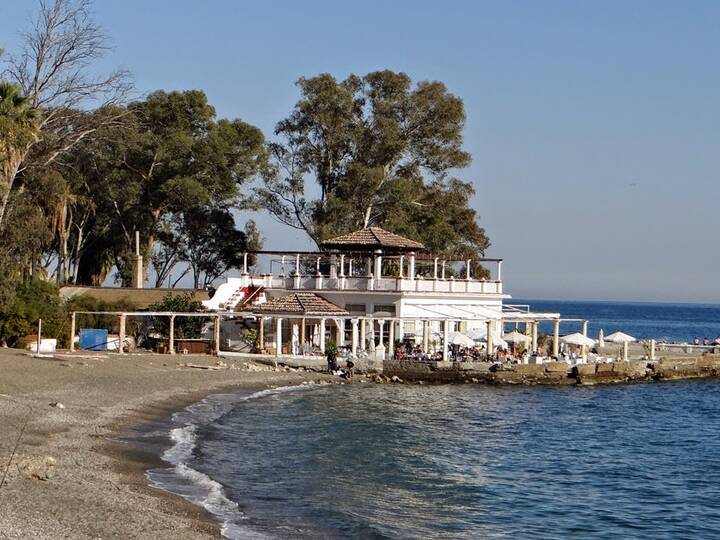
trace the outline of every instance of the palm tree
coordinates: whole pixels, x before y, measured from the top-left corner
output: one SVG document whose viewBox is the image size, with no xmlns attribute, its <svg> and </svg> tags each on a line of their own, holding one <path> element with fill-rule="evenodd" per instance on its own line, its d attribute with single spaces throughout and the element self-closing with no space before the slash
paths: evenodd
<svg viewBox="0 0 720 540">
<path fill-rule="evenodd" d="M 38 137 L 38 111 L 31 104 L 30 100 L 23 96 L 19 86 L 5 82 L 0 82 L 0 227 L 2 222 L 14 179 L 30 144 L 36 142 Z"/>
</svg>

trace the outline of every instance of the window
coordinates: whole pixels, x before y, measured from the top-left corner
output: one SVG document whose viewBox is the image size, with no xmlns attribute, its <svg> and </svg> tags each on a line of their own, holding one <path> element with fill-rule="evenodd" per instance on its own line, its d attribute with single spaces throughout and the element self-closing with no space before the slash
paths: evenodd
<svg viewBox="0 0 720 540">
<path fill-rule="evenodd" d="M 376 314 L 380 312 L 390 314 L 393 316 L 395 315 L 396 311 L 395 305 L 392 304 L 388 305 L 384 305 L 376 304 L 374 307 L 374 313 Z"/>
<path fill-rule="evenodd" d="M 366 305 L 364 304 L 346 304 L 344 309 L 350 313 L 359 314 L 365 314 L 366 312 Z"/>
</svg>

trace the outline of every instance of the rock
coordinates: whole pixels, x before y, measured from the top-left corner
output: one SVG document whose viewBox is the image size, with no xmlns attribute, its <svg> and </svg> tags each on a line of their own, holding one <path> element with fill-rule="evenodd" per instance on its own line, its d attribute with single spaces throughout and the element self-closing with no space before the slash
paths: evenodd
<svg viewBox="0 0 720 540">
<path fill-rule="evenodd" d="M 402 383 L 403 381 L 401 378 L 396 375 L 395 375 L 390 378 L 390 380 L 391 382 L 396 383 Z"/>
<path fill-rule="evenodd" d="M 50 456 L 38 456 L 36 457 L 27 457 L 19 461 L 17 465 L 18 471 L 24 476 L 44 481 L 49 480 L 54 474 L 54 470 L 56 462 L 54 458 Z"/>
<path fill-rule="evenodd" d="M 58 408 L 60 409 L 64 409 L 65 407 L 62 403 L 58 402 L 53 402 L 49 404 L 52 407 Z"/>
</svg>

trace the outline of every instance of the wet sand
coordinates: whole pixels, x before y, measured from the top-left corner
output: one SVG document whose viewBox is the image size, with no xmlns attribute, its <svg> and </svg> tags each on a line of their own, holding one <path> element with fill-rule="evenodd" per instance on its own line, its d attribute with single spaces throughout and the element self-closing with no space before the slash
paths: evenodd
<svg viewBox="0 0 720 540">
<path fill-rule="evenodd" d="M 183 364 L 215 366 L 217 359 L 208 356 L 128 355 L 84 353 L 58 355 L 54 358 L 34 358 L 21 351 L 0 348 L 0 482 L 7 468 L 8 473 L 0 492 L 0 538 L 6 539 L 188 538 L 220 538 L 219 526 L 208 513 L 178 497 L 150 487 L 144 475 L 148 468 L 160 465 L 159 458 L 118 439 L 128 428 L 171 413 L 210 394 L 233 388 L 261 389 L 319 379 L 322 375 L 301 371 L 276 371 L 269 367 L 223 359 L 219 369 L 209 370 L 188 367 Z M 6 467 L 14 451 L 11 467 Z"/>
</svg>

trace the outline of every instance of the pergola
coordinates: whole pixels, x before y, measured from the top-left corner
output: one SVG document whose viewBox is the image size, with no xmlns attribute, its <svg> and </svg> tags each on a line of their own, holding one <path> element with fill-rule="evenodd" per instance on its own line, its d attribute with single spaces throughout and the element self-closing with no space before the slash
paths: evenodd
<svg viewBox="0 0 720 540">
<path fill-rule="evenodd" d="M 314 328 L 309 336 L 317 335 L 317 344 L 323 354 L 325 350 L 326 320 L 330 319 L 334 321 L 337 329 L 336 340 L 339 346 L 343 344 L 345 327 L 345 318 L 340 318 L 350 315 L 347 311 L 324 298 L 312 292 L 295 292 L 253 307 L 249 312 L 258 317 L 258 349 L 262 352 L 265 348 L 265 319 L 275 319 L 275 355 L 282 355 L 283 339 L 283 321 L 288 320 L 291 325 L 291 353 L 296 354 L 300 351 L 294 350 L 296 344 L 301 350 L 308 339 L 308 323 Z"/>
</svg>

